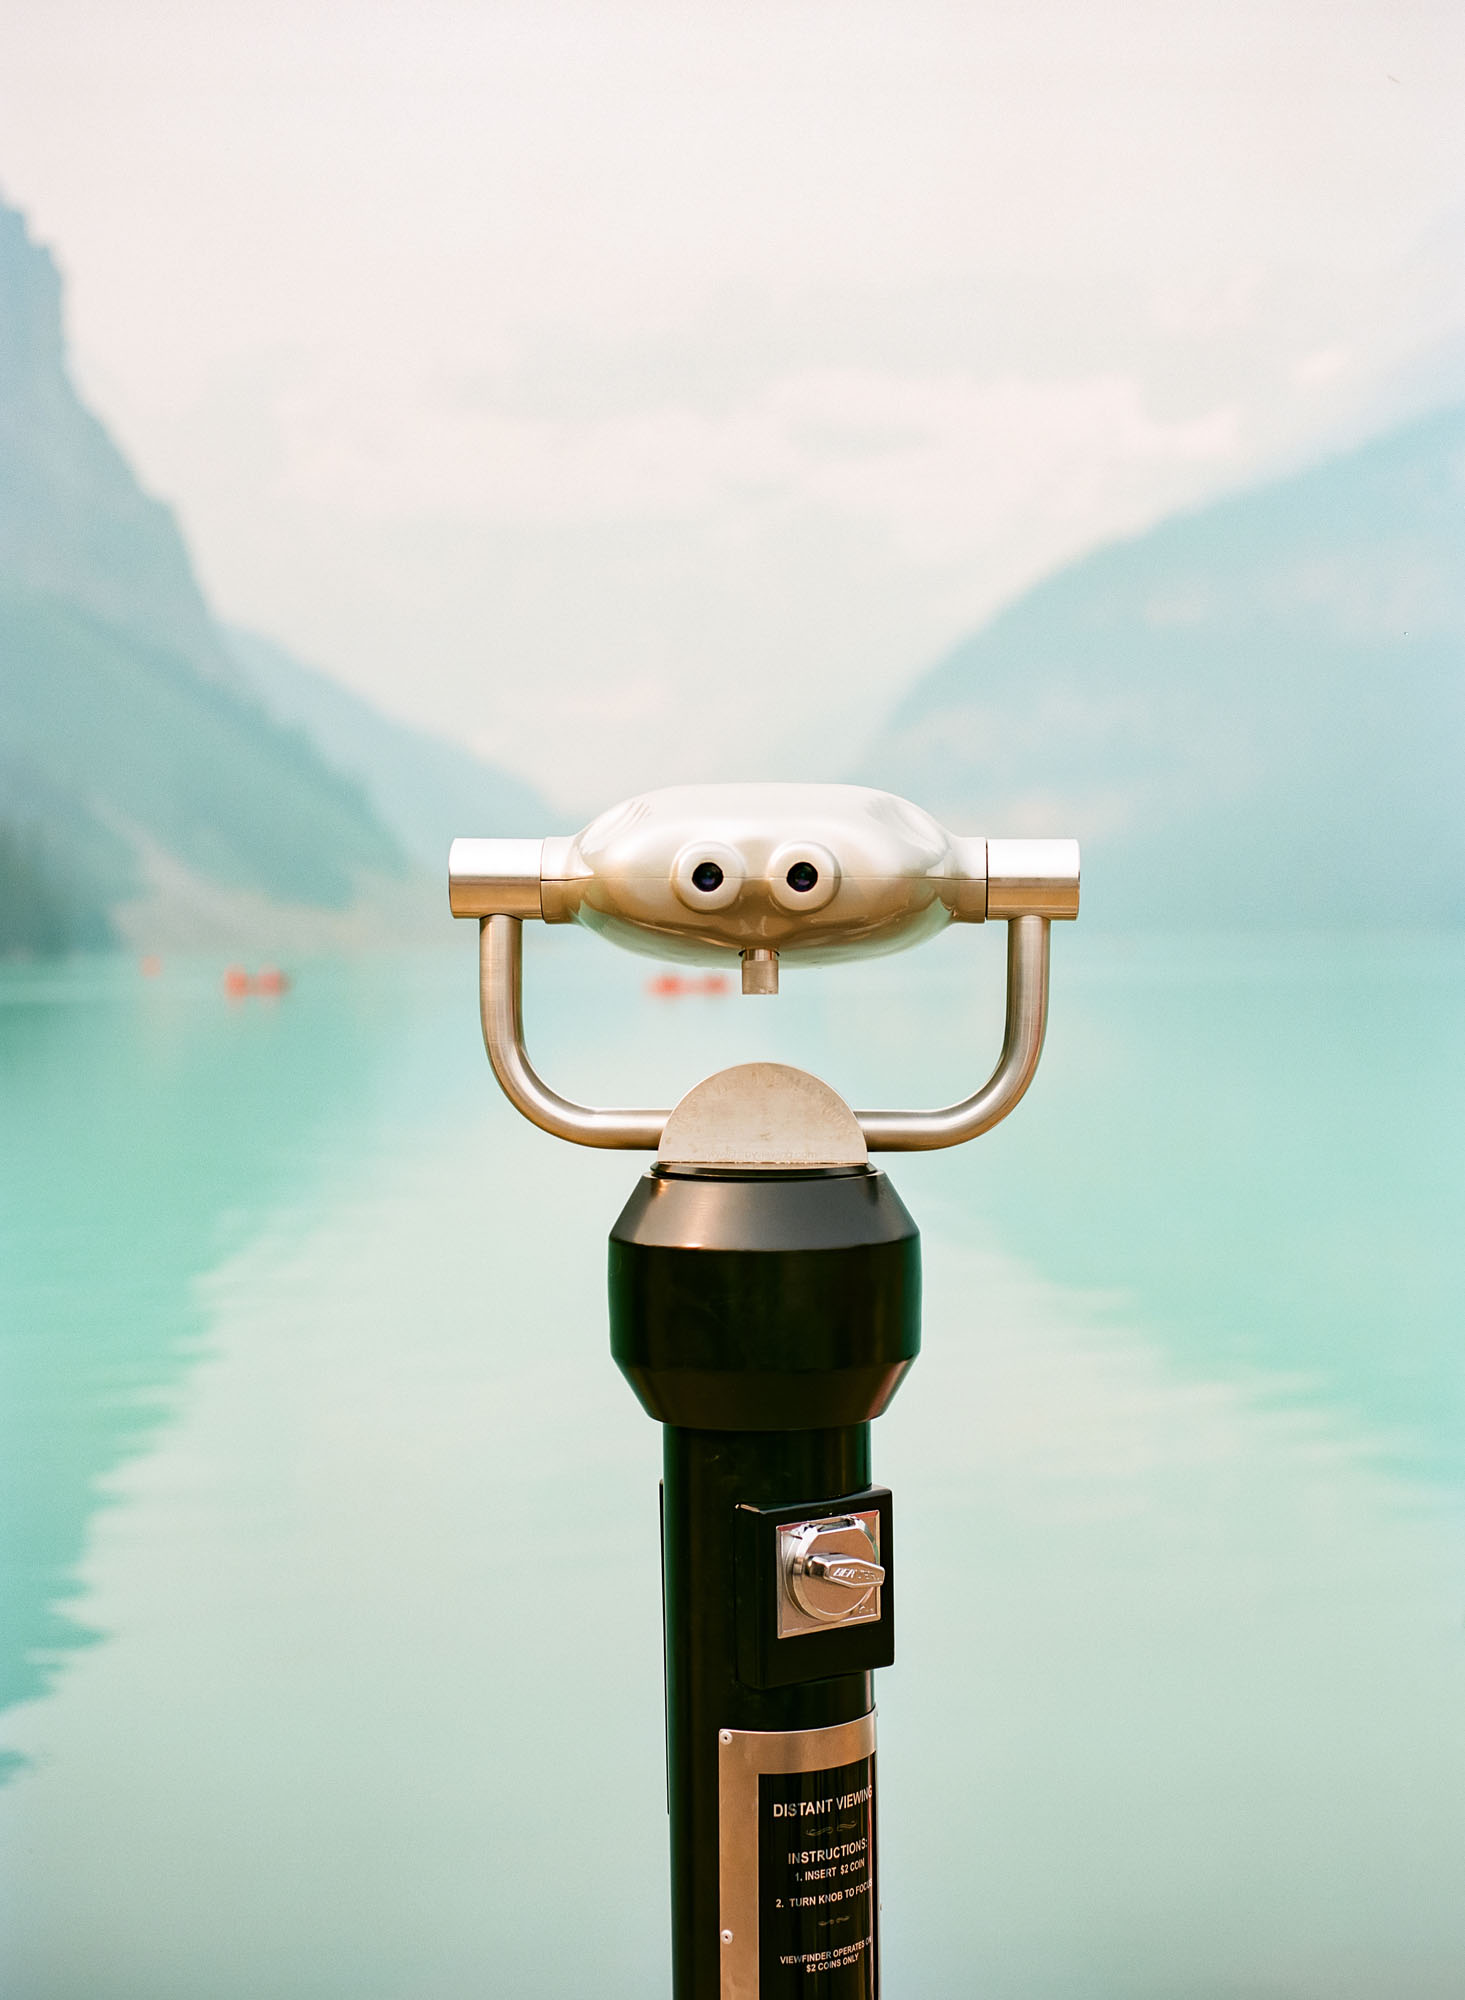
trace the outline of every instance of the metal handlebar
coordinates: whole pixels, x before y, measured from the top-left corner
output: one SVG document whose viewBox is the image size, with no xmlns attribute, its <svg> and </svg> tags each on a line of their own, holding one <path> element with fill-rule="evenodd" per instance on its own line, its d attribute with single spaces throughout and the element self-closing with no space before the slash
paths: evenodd
<svg viewBox="0 0 1465 2000">
<path fill-rule="evenodd" d="M 1000 1057 L 988 1082 L 972 1096 L 940 1109 L 855 1111 L 855 1116 L 870 1151 L 922 1151 L 963 1143 L 991 1129 L 1017 1105 L 1033 1079 L 1042 1050 L 1047 1020 L 1050 926 L 1048 918 L 1029 914 L 1008 919 L 1006 1025 Z M 508 1099 L 524 1117 L 554 1136 L 594 1148 L 657 1150 L 671 1109 L 589 1107 L 574 1103 L 547 1086 L 533 1068 L 524 1045 L 522 998 L 523 919 L 499 914 L 480 919 L 480 1012 L 485 1049 L 495 1076 Z"/>
</svg>

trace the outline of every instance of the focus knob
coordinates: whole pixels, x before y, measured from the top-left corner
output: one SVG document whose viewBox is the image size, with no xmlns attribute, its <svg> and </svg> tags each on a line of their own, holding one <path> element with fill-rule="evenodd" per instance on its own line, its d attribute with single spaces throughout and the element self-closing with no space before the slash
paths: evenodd
<svg viewBox="0 0 1465 2000">
<path fill-rule="evenodd" d="M 831 1556 L 816 1553 L 803 1559 L 799 1574 L 803 1577 L 831 1583 L 861 1592 L 861 1602 L 870 1587 L 885 1582 L 885 1570 L 879 1563 L 856 1556 Z"/>
</svg>

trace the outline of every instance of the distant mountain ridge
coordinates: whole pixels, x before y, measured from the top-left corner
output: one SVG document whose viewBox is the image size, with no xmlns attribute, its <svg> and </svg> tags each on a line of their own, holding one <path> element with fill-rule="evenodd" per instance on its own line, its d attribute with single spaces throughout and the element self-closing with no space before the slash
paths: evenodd
<svg viewBox="0 0 1465 2000">
<path fill-rule="evenodd" d="M 100 914 L 110 932 L 140 942 L 264 942 L 267 932 L 303 936 L 301 925 L 275 922 L 270 909 L 342 915 L 357 904 L 368 881 L 398 882 L 408 875 L 406 860 L 358 790 L 325 766 L 304 736 L 278 729 L 246 693 L 204 678 L 175 653 L 109 626 L 62 598 L 15 592 L 0 581 L 0 792 L 4 817 L 37 832 L 54 873 L 84 902 L 92 936 Z"/>
<path fill-rule="evenodd" d="M 194 575 L 186 547 L 170 508 L 146 493 L 102 424 L 80 401 L 68 374 L 62 324 L 62 281 L 50 253 L 30 239 L 23 217 L 0 201 L 0 573 L 10 591 L 66 601 L 95 621 L 173 653 L 206 679 L 239 684 Z"/>
<path fill-rule="evenodd" d="M 558 823 L 557 817 L 529 784 L 451 742 L 392 719 L 317 669 L 307 666 L 274 640 L 234 625 L 223 630 L 238 671 L 278 722 L 304 732 L 332 766 L 364 790 L 375 812 L 419 867 L 441 876 L 451 840 L 461 834 L 533 837 Z"/>
<path fill-rule="evenodd" d="M 936 665 L 901 703 L 860 775 L 920 801 L 965 831 L 1077 833 L 1085 845 L 1085 909 L 1117 924 L 1427 925 L 1465 919 L 1465 409 L 1447 409 L 1305 471 L 1188 513 L 1074 563 L 1029 591 Z"/>
<path fill-rule="evenodd" d="M 935 666 L 901 703 L 858 777 L 909 795 L 962 831 L 1075 832 L 1085 843 L 1085 914 L 1121 924 L 1432 924 L 1465 919 L 1465 409 L 1445 410 L 1306 471 L 1187 513 L 1075 563 L 1033 588 Z M 79 401 L 67 372 L 58 270 L 17 213 L 0 202 L 0 952 L 106 942 L 319 946 L 435 931 L 442 907 L 420 871 L 438 874 L 452 832 L 544 832 L 558 821 L 528 786 L 452 745 L 392 721 L 260 635 L 222 631 L 209 612 L 172 513 L 145 492 L 101 424 Z"/>
<path fill-rule="evenodd" d="M 439 783 L 445 804 L 474 801 L 479 831 L 524 814 L 532 831 L 545 815 L 527 788 L 420 733 L 402 729 L 260 640 L 238 642 L 252 663 L 247 673 L 206 605 L 173 513 L 146 493 L 100 422 L 80 402 L 67 372 L 60 277 L 50 254 L 30 238 L 22 216 L 0 202 L 0 953 L 112 942 L 303 949 L 433 934 L 442 912 L 419 871 L 427 863 L 423 791 Z M 441 871 L 445 839 L 431 865 Z"/>
</svg>

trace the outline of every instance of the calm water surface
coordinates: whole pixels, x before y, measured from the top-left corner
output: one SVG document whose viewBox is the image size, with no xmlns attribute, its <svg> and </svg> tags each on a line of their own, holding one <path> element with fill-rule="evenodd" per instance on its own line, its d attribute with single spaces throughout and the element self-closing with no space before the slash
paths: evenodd
<svg viewBox="0 0 1465 2000">
<path fill-rule="evenodd" d="M 498 1101 L 477 1044 L 471 940 L 439 961 L 305 965 L 284 1001 L 226 1003 L 215 966 L 175 964 L 147 982 L 126 962 L 0 970 L 0 1753 L 0 1992 L 9 2000 L 639 2000 L 667 1992 L 656 1496 L 659 1440 L 607 1358 L 603 1242 L 638 1163 L 558 1146 Z M 926 1352 L 876 1435 L 877 1474 L 896 1487 L 903 1565 L 899 1664 L 879 1678 L 886 1989 L 895 2000 L 1431 2000 L 1465 1993 L 1465 1230 L 1465 946 L 1460 939 L 1109 940 L 1057 937 L 1053 1026 L 1040 1082 L 1011 1124 L 968 1149 L 892 1167 L 926 1237 Z M 969 934 L 860 974 L 790 976 L 777 1003 L 646 997 L 645 966 L 560 935 L 532 940 L 530 1023 L 542 1066 L 571 1094 L 670 1096 L 719 1063 L 765 1054 L 803 1062 L 863 1101 L 934 1101 L 979 1081 L 997 1045 L 1001 944 Z"/>
</svg>

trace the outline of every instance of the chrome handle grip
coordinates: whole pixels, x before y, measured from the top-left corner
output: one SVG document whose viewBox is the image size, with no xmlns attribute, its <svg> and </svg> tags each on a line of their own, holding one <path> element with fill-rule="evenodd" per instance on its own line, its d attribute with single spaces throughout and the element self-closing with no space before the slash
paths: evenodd
<svg viewBox="0 0 1465 2000">
<path fill-rule="evenodd" d="M 480 1013 L 485 1048 L 495 1076 L 508 1100 L 531 1122 L 555 1136 L 589 1146 L 614 1149 L 657 1150 L 670 1109 L 582 1107 L 552 1090 L 536 1073 L 524 1047 L 522 1005 L 522 918 L 499 914 L 480 918 Z M 1006 1029 L 997 1066 L 986 1084 L 971 1097 L 941 1109 L 855 1112 L 870 1151 L 932 1150 L 964 1142 L 992 1128 L 1015 1107 L 1032 1081 L 1042 1050 L 1046 1024 L 1049 959 L 1049 918 L 1025 914 L 1008 920 Z"/>
<path fill-rule="evenodd" d="M 542 879 L 544 839 L 458 838 L 450 846 L 448 876 L 450 910 L 454 917 L 484 917 L 495 914 L 534 919 L 542 916 Z"/>
</svg>

